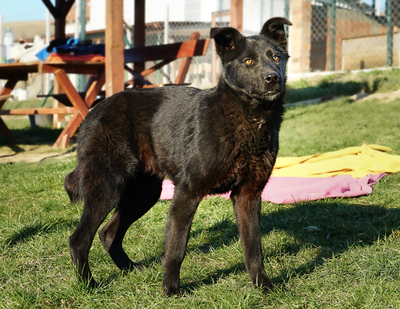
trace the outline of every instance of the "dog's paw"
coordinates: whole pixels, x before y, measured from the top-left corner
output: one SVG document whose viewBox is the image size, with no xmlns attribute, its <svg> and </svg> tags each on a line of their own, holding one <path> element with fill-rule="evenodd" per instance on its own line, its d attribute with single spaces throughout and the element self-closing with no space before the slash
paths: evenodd
<svg viewBox="0 0 400 309">
<path fill-rule="evenodd" d="M 91 277 L 89 281 L 86 281 L 87 286 L 92 289 L 96 289 L 101 287 L 101 284 L 96 281 L 92 278 Z"/>
<path fill-rule="evenodd" d="M 265 275 L 259 275 L 256 282 L 255 286 L 256 288 L 260 288 L 264 293 L 267 293 L 273 290 L 275 287 L 272 281 L 268 276 L 264 274 Z"/>
<path fill-rule="evenodd" d="M 125 266 L 120 268 L 120 269 L 125 272 L 139 271 L 143 270 L 144 266 L 141 264 L 130 261 L 130 263 L 126 265 L 123 265 Z"/>
<path fill-rule="evenodd" d="M 177 296 L 183 296 L 188 294 L 188 291 L 182 288 L 178 287 L 179 288 L 171 287 L 164 287 L 163 290 L 164 295 L 169 296 L 169 297 L 172 296 L 176 295 Z"/>
</svg>

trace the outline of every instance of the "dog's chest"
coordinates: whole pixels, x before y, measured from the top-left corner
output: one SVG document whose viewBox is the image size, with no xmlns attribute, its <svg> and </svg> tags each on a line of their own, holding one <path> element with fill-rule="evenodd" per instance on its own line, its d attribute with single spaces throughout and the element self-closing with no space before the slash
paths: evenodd
<svg viewBox="0 0 400 309">
<path fill-rule="evenodd" d="M 243 123 L 232 130 L 226 139 L 229 146 L 221 148 L 227 152 L 223 153 L 220 148 L 220 156 L 221 160 L 218 173 L 219 176 L 212 191 L 216 193 L 232 189 L 246 181 L 250 181 L 263 187 L 267 181 L 274 165 L 278 149 L 278 129 L 272 128 L 264 128 L 267 124 L 264 118 L 259 118 L 247 123 Z"/>
</svg>

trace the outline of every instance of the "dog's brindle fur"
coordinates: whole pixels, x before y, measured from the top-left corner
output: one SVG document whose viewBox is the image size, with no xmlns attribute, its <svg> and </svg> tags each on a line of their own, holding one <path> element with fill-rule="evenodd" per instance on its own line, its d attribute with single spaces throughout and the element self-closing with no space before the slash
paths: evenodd
<svg viewBox="0 0 400 309">
<path fill-rule="evenodd" d="M 217 86 L 213 89 L 205 90 L 179 86 L 123 91 L 108 98 L 91 111 L 81 127 L 78 142 L 78 163 L 74 171 L 65 177 L 65 188 L 72 202 L 84 200 L 84 208 L 78 227 L 69 239 L 71 256 L 79 277 L 92 286 L 97 285 L 91 274 L 88 261 L 89 250 L 97 229 L 112 209 L 116 209 L 110 221 L 100 230 L 99 235 L 104 248 L 120 269 L 129 270 L 139 266 L 130 260 L 122 248 L 123 238 L 130 225 L 146 213 L 159 200 L 164 176 L 168 175 L 175 185 L 175 192 L 166 225 L 163 262 L 163 291 L 169 295 L 185 292 L 180 288 L 180 267 L 184 258 L 193 217 L 200 201 L 206 195 L 231 191 L 231 197 L 244 251 L 246 268 L 254 285 L 267 289 L 272 288 L 272 282 L 264 271 L 260 229 L 261 193 L 268 180 L 275 162 L 278 150 L 278 136 L 283 114 L 283 99 L 286 79 L 287 43 L 284 26 L 292 24 L 284 18 L 273 18 L 266 22 L 258 36 L 244 37 L 234 28 L 212 28 L 210 36 L 215 40 L 217 52 L 222 60 L 223 73 Z"/>
</svg>

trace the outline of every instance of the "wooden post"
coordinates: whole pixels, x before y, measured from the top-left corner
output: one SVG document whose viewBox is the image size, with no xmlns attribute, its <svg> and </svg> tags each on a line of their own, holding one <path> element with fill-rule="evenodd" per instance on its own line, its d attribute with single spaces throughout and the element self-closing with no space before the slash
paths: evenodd
<svg viewBox="0 0 400 309">
<path fill-rule="evenodd" d="M 58 39 L 63 39 L 66 37 L 65 35 L 66 17 L 75 0 L 56 0 L 55 5 L 55 7 L 50 0 L 42 0 L 50 12 L 53 16 L 55 20 L 55 38 Z"/>
<path fill-rule="evenodd" d="M 56 10 L 58 7 L 58 12 L 57 16 L 53 16 L 55 17 L 55 38 L 60 39 L 65 39 L 66 35 L 65 34 L 65 28 L 66 22 L 65 17 L 67 16 L 62 16 L 61 13 L 61 9 L 65 1 L 63 0 L 56 0 Z"/>
<path fill-rule="evenodd" d="M 244 31 L 243 30 L 243 0 L 231 0 L 231 4 L 230 13 L 231 11 L 230 20 L 230 26 L 236 29 L 240 32 Z"/>
<path fill-rule="evenodd" d="M 212 50 L 212 71 L 213 85 L 215 85 L 218 83 L 218 79 L 220 75 L 220 67 L 218 61 L 218 56 L 216 52 L 215 43 L 213 39 Z M 228 9 L 227 11 L 214 12 L 212 15 L 211 27 L 216 27 L 216 18 L 226 16 L 230 16 L 231 13 Z"/>
<path fill-rule="evenodd" d="M 106 57 L 105 67 L 106 71 L 106 98 L 120 91 L 124 90 L 124 55 L 123 50 L 124 50 L 123 27 L 123 0 L 106 0 L 106 29 L 105 37 L 106 41 L 105 45 Z"/>
<path fill-rule="evenodd" d="M 134 29 L 134 48 L 140 47 L 144 47 L 145 45 L 145 0 L 135 0 L 135 14 L 134 12 L 135 19 L 134 24 L 135 22 Z M 134 62 L 134 67 L 135 71 L 140 73 L 140 72 L 144 71 L 145 67 L 145 63 L 143 62 L 136 62 L 135 64 Z"/>
</svg>

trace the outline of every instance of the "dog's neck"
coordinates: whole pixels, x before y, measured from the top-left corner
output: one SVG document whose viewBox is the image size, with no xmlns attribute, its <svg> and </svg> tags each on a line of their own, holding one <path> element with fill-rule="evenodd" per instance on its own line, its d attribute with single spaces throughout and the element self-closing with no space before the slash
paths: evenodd
<svg viewBox="0 0 400 309">
<path fill-rule="evenodd" d="M 224 75 L 222 75 L 216 88 L 217 89 L 224 89 L 228 93 L 229 93 L 233 100 L 237 101 L 243 108 L 247 109 L 250 113 L 261 116 L 262 114 L 267 113 L 269 114 L 271 110 L 275 110 L 276 109 L 281 110 L 284 103 L 283 99 L 284 93 L 277 100 L 271 101 L 253 95 L 248 93 L 243 89 L 231 84 L 227 80 Z"/>
</svg>

